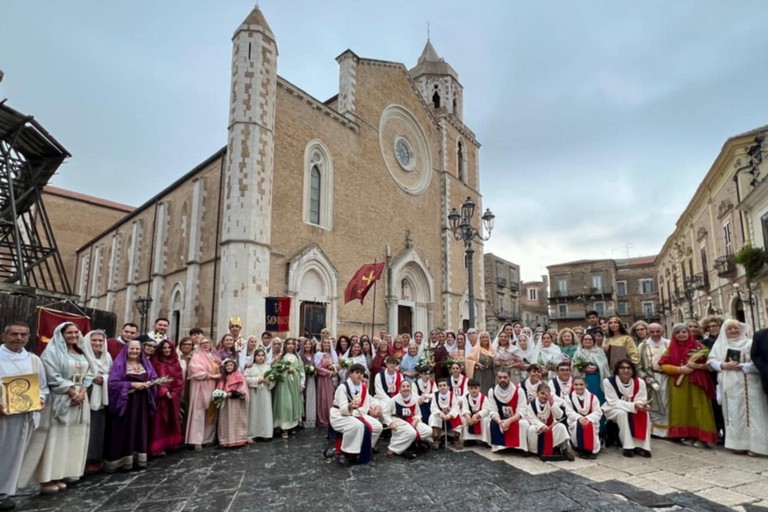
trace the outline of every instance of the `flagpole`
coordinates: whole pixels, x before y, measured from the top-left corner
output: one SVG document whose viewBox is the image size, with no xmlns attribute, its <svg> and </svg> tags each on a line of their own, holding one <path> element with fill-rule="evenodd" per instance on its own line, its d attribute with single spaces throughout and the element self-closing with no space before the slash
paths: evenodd
<svg viewBox="0 0 768 512">
<path fill-rule="evenodd" d="M 374 336 L 375 326 L 375 318 L 376 298 L 377 280 L 375 281 L 374 282 L 374 287 L 373 285 L 374 290 L 372 314 L 372 323 L 371 330 L 372 328 L 371 341 L 372 341 Z M 378 259 L 374 259 L 374 264 L 376 264 Z"/>
</svg>

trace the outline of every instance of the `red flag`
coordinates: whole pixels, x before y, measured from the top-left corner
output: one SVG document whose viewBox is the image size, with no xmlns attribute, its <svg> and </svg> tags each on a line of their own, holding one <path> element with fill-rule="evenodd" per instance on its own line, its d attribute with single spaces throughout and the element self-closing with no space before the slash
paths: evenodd
<svg viewBox="0 0 768 512">
<path fill-rule="evenodd" d="M 37 335 L 37 345 L 36 350 L 39 355 L 46 347 L 48 343 L 52 338 L 56 327 L 64 322 L 70 322 L 75 324 L 80 330 L 83 335 L 87 334 L 91 329 L 90 318 L 86 316 L 74 314 L 42 307 L 38 307 Z"/>
<path fill-rule="evenodd" d="M 365 264 L 357 271 L 347 286 L 345 292 L 345 304 L 356 299 L 360 300 L 362 304 L 367 292 L 380 277 L 384 268 L 384 261 L 379 263 Z"/>
</svg>

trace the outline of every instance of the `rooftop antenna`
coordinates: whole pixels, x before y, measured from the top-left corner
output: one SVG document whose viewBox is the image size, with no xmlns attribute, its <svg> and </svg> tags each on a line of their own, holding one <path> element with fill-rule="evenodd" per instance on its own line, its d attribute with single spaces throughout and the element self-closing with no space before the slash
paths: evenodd
<svg viewBox="0 0 768 512">
<path fill-rule="evenodd" d="M 428 41 L 430 41 L 430 23 L 428 20 L 427 25 L 427 29 Z"/>
<path fill-rule="evenodd" d="M 626 246 L 626 257 L 629 258 L 630 258 L 630 252 L 629 250 L 631 246 L 632 248 L 634 244 L 631 243 L 627 243 Z"/>
</svg>

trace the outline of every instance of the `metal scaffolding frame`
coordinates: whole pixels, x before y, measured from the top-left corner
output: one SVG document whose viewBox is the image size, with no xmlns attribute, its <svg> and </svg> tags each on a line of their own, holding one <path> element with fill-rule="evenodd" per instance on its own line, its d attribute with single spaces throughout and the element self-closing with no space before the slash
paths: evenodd
<svg viewBox="0 0 768 512">
<path fill-rule="evenodd" d="M 32 116 L 24 115 L 7 106 L 4 99 L 0 104 L 0 282 L 71 294 L 71 288 L 41 196 L 42 189 L 67 157 L 71 156 Z"/>
</svg>

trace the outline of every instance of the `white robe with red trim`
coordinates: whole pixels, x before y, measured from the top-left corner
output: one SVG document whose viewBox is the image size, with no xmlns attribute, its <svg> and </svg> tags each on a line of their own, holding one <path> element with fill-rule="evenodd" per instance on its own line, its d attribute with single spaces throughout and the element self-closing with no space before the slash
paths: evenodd
<svg viewBox="0 0 768 512">
<path fill-rule="evenodd" d="M 396 395 L 382 411 L 384 425 L 390 427 L 392 434 L 388 449 L 396 454 L 401 454 L 405 451 L 417 440 L 430 442 L 432 438 L 432 431 L 430 427 L 421 421 L 421 415 L 417 396 L 412 393 L 407 400 L 400 394 Z"/>
<path fill-rule="evenodd" d="M 599 439 L 600 421 L 603 415 L 603 412 L 596 396 L 587 390 L 580 397 L 575 391 L 569 394 L 565 401 L 565 413 L 567 418 L 568 428 L 571 439 L 572 445 L 577 448 L 581 449 L 578 440 L 578 424 L 580 418 L 585 417 L 592 424 L 593 434 L 593 446 L 592 453 L 599 453 L 601 446 Z"/>
<path fill-rule="evenodd" d="M 607 420 L 615 422 L 619 428 L 619 435 L 623 448 L 627 450 L 641 448 L 650 451 L 650 441 L 653 424 L 649 416 L 645 441 L 633 438 L 629 424 L 630 414 L 637 412 L 635 402 L 647 401 L 647 390 L 645 382 L 641 379 L 630 379 L 628 385 L 624 386 L 618 377 L 615 377 L 622 393 L 618 394 L 608 378 L 604 379 L 603 386 L 606 401 L 603 405 L 603 411 Z M 635 390 L 635 384 L 639 384 L 639 389 Z"/>
<path fill-rule="evenodd" d="M 482 441 L 490 446 L 489 421 L 490 423 L 489 411 L 485 404 L 487 400 L 487 396 L 482 393 L 478 393 L 478 397 L 474 398 L 468 393 L 463 398 L 462 416 L 464 417 L 464 426 L 462 438 L 466 440 Z M 476 428 L 470 425 L 470 420 L 477 415 L 480 419 L 474 424 L 479 425 L 480 434 L 476 434 Z"/>
<path fill-rule="evenodd" d="M 431 412 L 428 426 L 443 430 L 443 421 L 440 416 L 441 413 L 447 413 L 450 417 L 449 422 L 458 418 L 458 421 L 453 422 L 458 424 L 449 430 L 460 432 L 462 431 L 461 412 L 459 405 L 459 398 L 454 396 L 453 391 L 449 391 L 445 398 L 441 398 L 439 391 L 432 396 L 431 407 Z"/>
<path fill-rule="evenodd" d="M 368 415 L 372 400 L 365 384 L 361 384 L 360 403 L 359 409 L 349 410 L 350 398 L 347 394 L 346 386 L 342 383 L 337 388 L 334 395 L 334 406 L 330 410 L 330 421 L 332 428 L 342 434 L 342 441 L 341 450 L 346 453 L 359 455 L 363 441 L 365 425 L 358 417 L 362 417 L 372 428 L 371 446 L 375 446 L 382 430 L 382 425 L 377 419 Z M 351 390 L 355 390 L 351 380 L 347 380 Z"/>
<path fill-rule="evenodd" d="M 375 391 L 374 395 L 374 399 L 382 410 L 386 408 L 393 397 L 399 394 L 400 387 L 405 377 L 398 371 L 394 372 L 394 376 L 390 384 L 388 373 L 385 368 L 374 377 L 374 387 Z"/>
<path fill-rule="evenodd" d="M 538 453 L 538 436 L 541 429 L 549 424 L 552 428 L 553 440 L 553 446 L 556 447 L 569 440 L 570 437 L 567 428 L 559 421 L 564 417 L 564 413 L 556 401 L 552 406 L 547 402 L 542 404 L 537 400 L 533 400 L 529 408 L 529 418 L 530 425 L 527 436 L 528 444 L 528 450 L 533 453 Z"/>
</svg>

